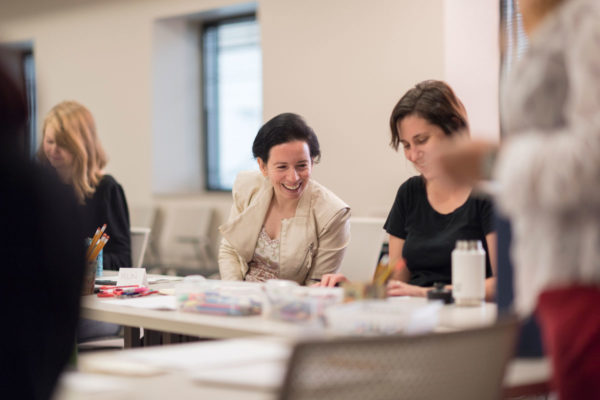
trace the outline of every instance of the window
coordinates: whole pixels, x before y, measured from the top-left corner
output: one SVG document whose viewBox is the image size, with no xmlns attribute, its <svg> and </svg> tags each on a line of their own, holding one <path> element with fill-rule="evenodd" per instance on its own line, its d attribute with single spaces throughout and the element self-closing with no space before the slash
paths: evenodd
<svg viewBox="0 0 600 400">
<path fill-rule="evenodd" d="M 206 185 L 207 190 L 231 190 L 238 171 L 256 168 L 256 163 L 253 159 L 251 150 L 252 142 L 262 122 L 262 66 L 258 24 L 254 15 L 243 17 L 223 19 L 203 26 L 202 45 L 203 85 L 203 99 L 204 117 Z"/>
</svg>

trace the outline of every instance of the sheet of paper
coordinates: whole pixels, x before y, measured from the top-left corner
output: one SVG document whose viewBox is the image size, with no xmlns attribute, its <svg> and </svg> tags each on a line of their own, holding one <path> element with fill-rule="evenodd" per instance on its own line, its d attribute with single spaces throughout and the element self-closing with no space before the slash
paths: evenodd
<svg viewBox="0 0 600 400">
<path fill-rule="evenodd" d="M 105 375 L 76 372 L 66 372 L 61 375 L 59 382 L 59 388 L 67 389 L 70 391 L 86 394 L 91 394 L 117 392 L 122 390 L 126 387 L 120 379 L 113 377 L 109 377 Z"/>
<path fill-rule="evenodd" d="M 129 360 L 167 369 L 188 370 L 212 369 L 218 367 L 242 366 L 260 362 L 286 361 L 291 353 L 291 346 L 284 342 L 273 340 L 239 339 L 223 341 L 166 346 L 144 349 L 144 351 L 133 351 L 124 353 L 120 356 L 125 357 Z"/>
<path fill-rule="evenodd" d="M 287 361 L 264 361 L 260 362 L 254 362 L 243 365 L 239 365 L 195 370 L 190 371 L 190 377 L 199 383 L 208 384 L 223 385 L 229 387 L 234 386 L 242 388 L 257 389 L 263 389 L 269 391 L 275 391 L 279 389 L 283 383 Z"/>
<path fill-rule="evenodd" d="M 179 276 L 159 275 L 153 274 L 149 274 L 147 275 L 148 283 L 150 284 L 162 282 L 174 282 L 178 281 L 183 280 L 183 277 Z"/>
<path fill-rule="evenodd" d="M 109 304 L 113 304 L 138 308 L 161 310 L 176 310 L 177 306 L 175 296 L 168 296 L 158 295 L 153 295 L 128 299 L 110 298 L 102 302 Z"/>
</svg>

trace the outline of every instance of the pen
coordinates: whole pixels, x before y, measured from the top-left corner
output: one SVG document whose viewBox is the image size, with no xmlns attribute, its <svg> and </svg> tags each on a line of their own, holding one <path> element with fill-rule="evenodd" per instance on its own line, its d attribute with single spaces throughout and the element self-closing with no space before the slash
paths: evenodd
<svg viewBox="0 0 600 400">
<path fill-rule="evenodd" d="M 101 290 L 105 290 L 121 288 L 136 288 L 140 286 L 138 285 L 129 285 L 119 286 L 109 285 L 105 285 L 98 288 Z"/>
</svg>

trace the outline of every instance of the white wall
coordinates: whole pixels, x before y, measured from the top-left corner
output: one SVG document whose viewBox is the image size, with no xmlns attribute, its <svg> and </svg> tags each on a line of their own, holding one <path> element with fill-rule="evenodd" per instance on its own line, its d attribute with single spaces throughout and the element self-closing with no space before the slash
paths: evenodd
<svg viewBox="0 0 600 400">
<path fill-rule="evenodd" d="M 330 188 L 353 207 L 353 214 L 360 216 L 386 213 L 401 182 L 414 172 L 406 160 L 389 147 L 388 117 L 393 105 L 408 88 L 422 79 L 448 79 L 465 101 L 473 126 L 482 132 L 497 132 L 497 54 L 497 0 L 259 0 L 257 4 L 263 51 L 264 119 L 286 110 L 303 114 L 318 134 L 322 147 L 322 163 L 315 168 L 315 178 Z M 130 204 L 157 202 L 199 202 L 216 204 L 224 218 L 231 201 L 228 194 L 202 194 L 164 197 L 152 194 L 153 154 L 158 158 L 163 148 L 152 148 L 153 131 L 161 124 L 169 123 L 154 105 L 168 98 L 168 91 L 154 90 L 153 70 L 160 62 L 153 58 L 156 53 L 156 21 L 240 3 L 235 0 L 31 0 L 3 5 L 0 17 L 0 41 L 33 40 L 37 71 L 40 120 L 55 103 L 65 99 L 76 99 L 89 107 L 97 119 L 98 129 L 110 159 L 107 170 L 123 184 Z M 179 121 L 174 128 L 173 135 L 182 135 L 194 122 Z M 176 85 L 185 85 L 186 74 L 177 77 Z M 186 103 L 190 113 L 196 105 Z M 186 48 L 179 48 L 179 54 L 186 54 Z"/>
<path fill-rule="evenodd" d="M 472 136 L 478 138 L 497 141 L 499 137 L 498 86 L 500 63 L 499 36 L 499 0 L 444 0 L 444 72 L 445 80 L 451 85 L 462 100 L 468 112 Z"/>
</svg>

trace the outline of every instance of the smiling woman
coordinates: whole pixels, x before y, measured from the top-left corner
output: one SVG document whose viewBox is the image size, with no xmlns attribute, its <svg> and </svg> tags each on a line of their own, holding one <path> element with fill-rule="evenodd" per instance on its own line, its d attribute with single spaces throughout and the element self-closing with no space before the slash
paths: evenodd
<svg viewBox="0 0 600 400">
<path fill-rule="evenodd" d="M 254 141 L 252 150 L 261 172 L 244 172 L 239 174 L 233 187 L 233 198 L 234 202 L 229 220 L 219 228 L 223 236 L 219 254 L 219 266 L 222 279 L 236 280 L 263 281 L 269 279 L 286 279 L 305 284 L 318 282 L 323 274 L 332 273 L 339 268 L 350 237 L 349 225 L 350 209 L 341 199 L 311 178 L 313 165 L 320 157 L 320 149 L 317 137 L 311 128 L 296 114 L 287 113 L 278 115 L 266 123 L 259 131 Z"/>
</svg>

